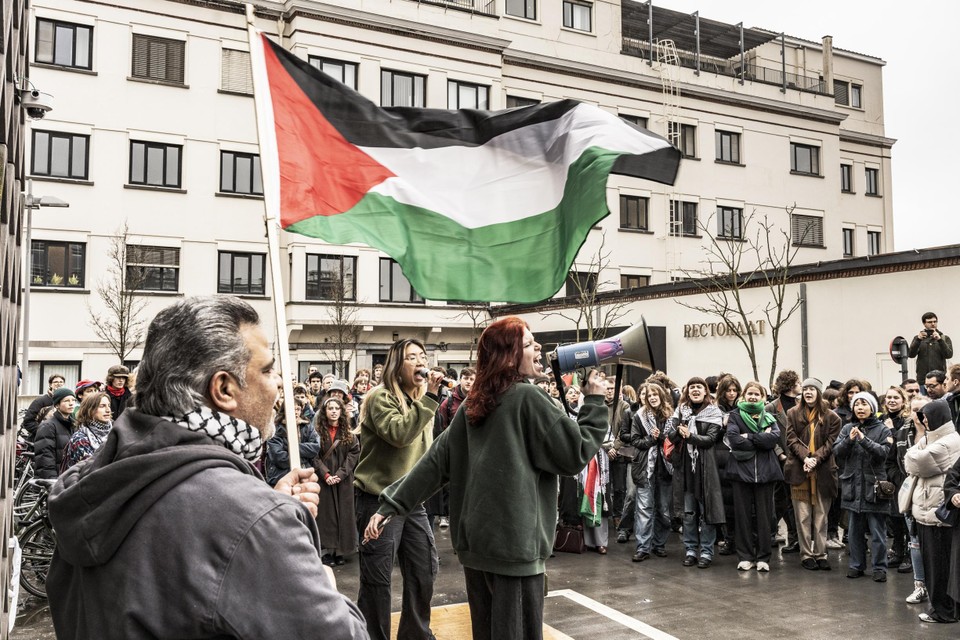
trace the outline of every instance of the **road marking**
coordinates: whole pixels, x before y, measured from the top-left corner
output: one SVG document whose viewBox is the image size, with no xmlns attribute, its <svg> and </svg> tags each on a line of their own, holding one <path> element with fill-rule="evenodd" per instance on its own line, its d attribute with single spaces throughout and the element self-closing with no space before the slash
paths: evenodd
<svg viewBox="0 0 960 640">
<path fill-rule="evenodd" d="M 568 589 L 549 591 L 546 597 L 565 597 L 624 626 L 640 633 L 653 640 L 678 640 L 677 638 L 667 633 L 623 613 L 575 591 Z"/>
</svg>

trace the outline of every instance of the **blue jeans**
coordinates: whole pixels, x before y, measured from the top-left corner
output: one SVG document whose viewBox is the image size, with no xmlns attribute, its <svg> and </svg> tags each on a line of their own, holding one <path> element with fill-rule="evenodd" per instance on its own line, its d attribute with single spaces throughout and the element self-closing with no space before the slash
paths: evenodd
<svg viewBox="0 0 960 640">
<path fill-rule="evenodd" d="M 913 569 L 914 581 L 925 582 L 925 577 L 919 540 L 917 536 L 908 533 L 909 539 L 908 544 L 908 548 L 911 558 Z M 904 514 L 908 532 L 913 528 L 913 517 L 909 514 Z"/>
<path fill-rule="evenodd" d="M 849 568 L 864 571 L 866 560 L 866 545 L 864 537 L 869 528 L 871 538 L 871 558 L 874 571 L 881 571 L 885 573 L 887 569 L 886 552 L 886 533 L 885 514 L 877 513 L 855 513 L 851 511 L 849 515 L 848 543 L 849 547 Z"/>
<path fill-rule="evenodd" d="M 646 486 L 636 488 L 636 505 L 634 517 L 634 529 L 637 540 L 637 553 L 648 553 L 653 549 L 664 549 L 671 525 L 672 481 L 660 479 L 655 472 L 653 477 L 649 479 Z"/>
<path fill-rule="evenodd" d="M 697 500 L 693 492 L 684 492 L 684 508 L 682 520 L 682 538 L 686 556 L 699 556 L 704 559 L 713 559 L 713 549 L 716 538 L 716 525 L 705 523 L 704 516 L 704 505 L 702 500 Z"/>
</svg>

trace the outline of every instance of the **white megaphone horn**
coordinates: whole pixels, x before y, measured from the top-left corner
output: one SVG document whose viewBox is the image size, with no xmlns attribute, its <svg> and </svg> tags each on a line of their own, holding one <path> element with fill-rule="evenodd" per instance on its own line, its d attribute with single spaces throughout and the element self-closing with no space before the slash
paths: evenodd
<svg viewBox="0 0 960 640">
<path fill-rule="evenodd" d="M 645 320 L 641 317 L 640 321 L 614 337 L 605 339 L 558 346 L 550 357 L 551 363 L 562 372 L 567 372 L 609 363 L 638 366 L 652 372 L 656 370 L 649 334 Z"/>
</svg>

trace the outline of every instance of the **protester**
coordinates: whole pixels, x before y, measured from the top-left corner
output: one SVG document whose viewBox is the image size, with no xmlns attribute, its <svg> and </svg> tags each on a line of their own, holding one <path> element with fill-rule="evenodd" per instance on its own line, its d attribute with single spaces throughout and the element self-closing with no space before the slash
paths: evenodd
<svg viewBox="0 0 960 640">
<path fill-rule="evenodd" d="M 284 403 L 277 405 L 276 416 L 276 426 L 274 434 L 266 443 L 265 478 L 268 484 L 273 487 L 277 482 L 291 471 L 288 436 Z M 303 415 L 304 403 L 295 397 L 294 402 L 294 414 L 298 430 L 298 436 L 300 463 L 300 468 L 307 468 L 315 457 L 320 453 L 320 441 L 318 435 Z"/>
<path fill-rule="evenodd" d="M 622 385 L 621 396 L 627 407 L 620 419 L 620 423 L 616 427 L 614 442 L 608 453 L 612 460 L 621 460 L 627 465 L 626 488 L 622 509 L 616 519 L 617 543 L 627 543 L 630 534 L 634 529 L 634 519 L 636 499 L 636 486 L 633 479 L 633 463 L 638 454 L 637 449 L 630 444 L 632 419 L 640 407 L 636 392 L 631 385 Z"/>
<path fill-rule="evenodd" d="M 52 393 L 54 411 L 53 415 L 37 428 L 34 446 L 34 467 L 35 477 L 42 479 L 56 479 L 63 467 L 64 455 L 74 429 L 74 423 L 72 417 L 73 411 L 76 404 L 76 397 L 72 389 L 62 386 Z"/>
<path fill-rule="evenodd" d="M 127 384 L 130 373 L 128 367 L 121 365 L 116 365 L 109 368 L 106 378 L 106 387 L 105 391 L 109 394 L 111 402 L 111 412 L 114 419 L 117 419 L 122 413 L 130 402 L 132 397 L 132 393 Z"/>
<path fill-rule="evenodd" d="M 908 351 L 909 358 L 916 358 L 916 380 L 923 380 L 929 376 L 929 372 L 933 370 L 946 371 L 946 361 L 953 356 L 952 340 L 938 330 L 938 318 L 934 312 L 926 312 L 920 317 L 924 327 L 912 339 Z"/>
<path fill-rule="evenodd" d="M 735 551 L 735 515 L 733 491 L 733 484 L 727 472 L 727 466 L 730 453 L 730 449 L 725 435 L 730 413 L 737 410 L 737 403 L 742 393 L 742 385 L 736 377 L 730 374 L 723 374 L 718 377 L 717 390 L 717 405 L 723 415 L 723 421 L 720 433 L 720 440 L 717 444 L 715 454 L 720 477 L 725 517 L 725 524 L 718 527 L 717 536 L 717 551 L 719 555 L 732 555 Z"/>
<path fill-rule="evenodd" d="M 898 386 L 890 386 L 883 398 L 883 402 L 881 419 L 894 435 L 894 446 L 889 447 L 888 456 L 885 463 L 887 477 L 898 489 L 902 485 L 906 477 L 901 471 L 898 462 L 898 450 L 896 444 L 896 435 L 904 425 L 910 420 L 911 410 L 907 400 L 906 392 Z M 888 565 L 896 567 L 899 573 L 902 562 L 909 561 L 909 557 L 907 545 L 908 535 L 906 522 L 900 511 L 896 500 L 890 500 L 889 528 L 892 538 L 891 549 L 888 555 Z"/>
<path fill-rule="evenodd" d="M 632 475 L 636 490 L 636 503 L 634 519 L 634 529 L 637 541 L 636 552 L 632 558 L 633 562 L 642 562 L 650 558 L 651 553 L 659 557 L 667 557 L 666 542 L 670 532 L 672 495 L 672 481 L 674 469 L 665 446 L 671 451 L 673 446 L 666 438 L 666 426 L 673 412 L 668 392 L 658 384 L 648 383 L 641 387 L 639 395 L 641 406 L 634 414 L 631 422 L 630 443 L 638 451 L 632 466 Z"/>
<path fill-rule="evenodd" d="M 67 448 L 65 466 L 69 468 L 93 456 L 106 440 L 112 425 L 111 403 L 108 394 L 101 392 L 96 392 L 92 394 L 86 394 L 85 399 L 81 402 L 75 418 L 77 429 L 72 435 Z"/>
<path fill-rule="evenodd" d="M 540 390 L 524 381 L 542 372 L 540 348 L 524 321 L 512 317 L 498 320 L 485 329 L 478 343 L 478 376 L 464 406 L 430 450 L 404 479 L 384 490 L 379 511 L 371 517 L 364 534 L 373 540 L 384 534 L 394 520 L 417 509 L 420 502 L 444 483 L 450 483 L 451 538 L 464 572 L 474 640 L 536 640 L 543 637 L 544 567 L 554 542 L 557 501 L 557 475 L 573 475 L 587 463 L 600 446 L 608 427 L 602 395 L 605 390 L 596 371 L 591 371 L 584 383 L 585 398 L 576 422 L 556 410 Z M 490 499 L 509 489 L 510 500 Z M 391 517 L 390 523 L 380 530 L 385 517 Z"/>
<path fill-rule="evenodd" d="M 905 504 L 898 504 L 898 510 L 902 513 L 907 525 L 909 539 L 908 546 L 909 555 L 897 569 L 898 573 L 908 573 L 912 571 L 914 576 L 914 590 L 904 601 L 914 604 L 926 601 L 928 597 L 925 581 L 925 575 L 917 530 L 911 511 L 912 493 L 908 489 L 909 502 Z M 911 402 L 911 417 L 894 435 L 899 475 L 904 478 L 905 483 L 910 482 L 909 474 L 906 472 L 904 458 L 907 451 L 924 437 L 926 430 L 921 417 L 923 407 L 930 402 L 929 397 L 917 394 Z M 901 487 L 900 494 L 904 491 Z"/>
<path fill-rule="evenodd" d="M 948 568 L 949 574 L 948 595 L 960 606 L 960 526 L 952 527 L 951 558 L 952 565 Z M 954 511 L 960 510 L 960 458 L 946 474 L 943 486 L 944 496 L 944 501 L 951 506 Z"/>
<path fill-rule="evenodd" d="M 324 563 L 339 566 L 345 564 L 344 556 L 354 553 L 357 549 L 356 521 L 353 491 L 354 472 L 360 452 L 360 445 L 356 436 L 351 430 L 344 415 L 345 409 L 343 402 L 336 398 L 328 398 L 321 406 L 313 426 L 319 435 L 320 453 L 310 461 L 316 470 L 320 479 L 326 486 L 320 495 L 317 522 L 324 553 Z"/>
<path fill-rule="evenodd" d="M 366 638 L 363 620 L 357 608 L 336 591 L 332 572 L 321 564 L 319 537 L 314 519 L 319 488 L 313 469 L 291 472 L 271 491 L 250 465 L 273 430 L 272 413 L 280 382 L 268 341 L 253 307 L 236 297 L 186 298 L 159 312 L 149 326 L 139 371 L 137 406 L 124 411 L 93 460 L 68 470 L 53 489 L 49 501 L 49 516 L 58 537 L 46 585 L 55 632 L 60 639 L 136 640 L 166 638 Z"/>
<path fill-rule="evenodd" d="M 32 442 L 35 438 L 36 432 L 42 420 L 38 420 L 38 414 L 45 408 L 53 406 L 53 396 L 54 392 L 65 384 L 65 379 L 62 374 L 56 373 L 48 376 L 48 388 L 46 393 L 33 400 L 25 412 L 20 428 L 25 432 L 28 440 Z"/>
<path fill-rule="evenodd" d="M 933 369 L 926 373 L 924 388 L 928 397 L 932 400 L 941 399 L 947 392 L 945 385 L 946 379 L 946 373 L 942 370 Z"/>
<path fill-rule="evenodd" d="M 798 404 L 798 399 L 801 393 L 801 382 L 798 374 L 791 370 L 783 370 L 777 374 L 772 390 L 775 397 L 764 409 L 775 416 L 780 432 L 780 441 L 777 448 L 777 456 L 781 470 L 787 459 L 786 448 L 787 412 Z M 786 544 L 780 549 L 783 554 L 796 553 L 800 552 L 796 528 L 795 516 L 792 505 L 790 485 L 783 481 L 775 482 L 774 505 L 774 525 L 771 535 L 776 538 L 780 520 L 784 520 L 787 530 Z M 778 543 L 783 539 L 776 539 Z"/>
</svg>

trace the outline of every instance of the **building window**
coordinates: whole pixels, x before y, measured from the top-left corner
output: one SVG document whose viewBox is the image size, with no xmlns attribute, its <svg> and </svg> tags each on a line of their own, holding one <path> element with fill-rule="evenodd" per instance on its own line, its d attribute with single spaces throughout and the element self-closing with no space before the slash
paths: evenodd
<svg viewBox="0 0 960 640">
<path fill-rule="evenodd" d="M 35 62 L 75 68 L 91 69 L 92 51 L 92 27 L 47 19 L 37 19 Z"/>
<path fill-rule="evenodd" d="M 649 198 L 636 196 L 620 195 L 620 228 L 647 231 L 649 230 Z"/>
<path fill-rule="evenodd" d="M 631 275 L 627 274 L 621 274 L 620 279 L 620 289 L 632 289 L 649 286 L 650 282 L 650 276 Z"/>
<path fill-rule="evenodd" d="M 791 143 L 791 171 L 796 173 L 819 176 L 820 172 L 819 159 L 820 151 L 820 147 L 796 143 Z"/>
<path fill-rule="evenodd" d="M 740 144 L 741 134 L 739 133 L 718 130 L 716 133 L 716 160 L 722 162 L 740 164 Z"/>
<path fill-rule="evenodd" d="M 852 257 L 854 254 L 854 234 L 855 232 L 853 228 L 842 228 L 843 246 L 843 257 Z"/>
<path fill-rule="evenodd" d="M 508 109 L 539 105 L 540 101 L 535 99 L 508 95 L 506 98 L 506 108 Z"/>
<path fill-rule="evenodd" d="M 380 302 L 420 303 L 424 302 L 423 298 L 416 292 L 401 270 L 399 263 L 389 258 L 380 258 Z"/>
<path fill-rule="evenodd" d="M 127 245 L 126 285 L 128 289 L 135 290 L 171 292 L 177 292 L 179 288 L 179 264 L 180 248 L 134 245 Z"/>
<path fill-rule="evenodd" d="M 640 127 L 646 129 L 648 128 L 648 118 L 639 116 L 624 114 L 619 114 L 619 118 L 624 121 Z"/>
<path fill-rule="evenodd" d="M 875 168 L 865 168 L 865 174 L 866 182 L 865 191 L 866 195 L 876 196 L 879 195 L 879 170 Z"/>
<path fill-rule="evenodd" d="M 852 165 L 842 164 L 840 165 L 841 177 L 841 191 L 844 193 L 853 193 L 852 172 Z"/>
<path fill-rule="evenodd" d="M 696 158 L 696 128 L 694 125 L 682 124 L 671 122 L 668 126 L 668 139 L 681 153 L 683 157 Z"/>
<path fill-rule="evenodd" d="M 81 361 L 31 361 L 28 366 L 29 383 L 33 388 L 22 392 L 37 395 L 42 395 L 46 393 L 49 386 L 48 380 L 53 375 L 63 376 L 65 382 L 64 387 L 74 389 L 80 378 Z"/>
<path fill-rule="evenodd" d="M 394 106 L 403 107 L 425 107 L 425 94 L 426 76 L 386 70 L 381 70 L 381 106 L 386 107 Z"/>
<path fill-rule="evenodd" d="M 873 256 L 881 253 L 881 232 L 877 231 L 867 231 L 868 247 L 868 255 Z"/>
<path fill-rule="evenodd" d="M 229 92 L 253 95 L 253 85 L 251 61 L 249 52 L 229 49 L 222 49 L 221 62 L 221 90 Z"/>
<path fill-rule="evenodd" d="M 31 280 L 30 284 L 34 287 L 57 287 L 84 288 L 85 244 L 79 243 L 40 241 L 31 241 L 31 261 L 30 266 Z"/>
<path fill-rule="evenodd" d="M 858 108 L 862 108 L 862 85 L 851 84 L 850 99 L 850 103 L 852 107 Z"/>
<path fill-rule="evenodd" d="M 298 380 L 307 380 L 312 367 L 316 367 L 319 372 L 324 375 L 330 373 L 335 375 L 344 380 L 351 380 L 350 374 L 349 361 L 341 361 L 339 368 L 336 362 L 331 360 L 302 360 L 298 362 L 298 369 L 299 373 Z"/>
<path fill-rule="evenodd" d="M 834 90 L 835 104 L 850 106 L 857 108 L 862 108 L 862 85 L 856 84 L 841 80 L 834 80 Z"/>
<path fill-rule="evenodd" d="M 823 247 L 823 219 L 819 217 L 793 214 L 791 221 L 792 243 L 797 246 Z"/>
<path fill-rule="evenodd" d="M 505 13 L 511 16 L 524 18 L 534 20 L 537 18 L 536 11 L 536 0 L 506 0 L 505 5 Z"/>
<path fill-rule="evenodd" d="M 309 56 L 309 63 L 316 68 L 344 84 L 352 89 L 356 90 L 357 86 L 357 78 L 358 64 L 351 62 L 315 56 Z"/>
<path fill-rule="evenodd" d="M 245 153 L 221 151 L 221 175 L 220 188 L 221 192 L 242 194 L 263 195 L 261 176 L 260 155 Z"/>
<path fill-rule="evenodd" d="M 353 256 L 306 254 L 306 287 L 305 296 L 307 300 L 352 301 L 356 299 L 355 276 L 356 272 L 357 258 Z"/>
<path fill-rule="evenodd" d="M 742 208 L 725 207 L 718 207 L 717 213 L 718 225 L 718 237 L 726 239 L 743 239 L 743 212 Z"/>
<path fill-rule="evenodd" d="M 567 28 L 579 30 L 588 32 L 592 31 L 592 5 L 586 3 L 576 2 L 569 0 L 563 0 L 563 26 Z"/>
<path fill-rule="evenodd" d="M 163 38 L 138 34 L 133 34 L 132 70 L 131 75 L 137 78 L 183 84 L 184 80 L 185 45 L 184 41 Z"/>
<path fill-rule="evenodd" d="M 488 102 L 489 87 L 481 85 L 451 80 L 448 83 L 448 109 L 474 109 L 485 110 L 489 109 Z"/>
<path fill-rule="evenodd" d="M 89 136 L 56 132 L 33 130 L 32 159 L 32 175 L 58 177 L 86 180 L 88 176 L 88 150 Z"/>
<path fill-rule="evenodd" d="M 181 167 L 180 158 L 182 150 L 181 146 L 149 142 L 131 141 L 130 173 L 130 184 L 177 188 L 181 186 Z"/>
<path fill-rule="evenodd" d="M 698 236 L 697 204 L 691 202 L 671 201 L 670 206 L 670 235 L 675 236 Z"/>
<path fill-rule="evenodd" d="M 265 295 L 265 254 L 221 251 L 219 256 L 218 293 L 257 295 Z"/>
<path fill-rule="evenodd" d="M 597 292 L 598 277 L 597 273 L 571 271 L 568 275 L 565 284 L 565 296 L 579 296 L 582 294 L 592 294 Z"/>
</svg>

